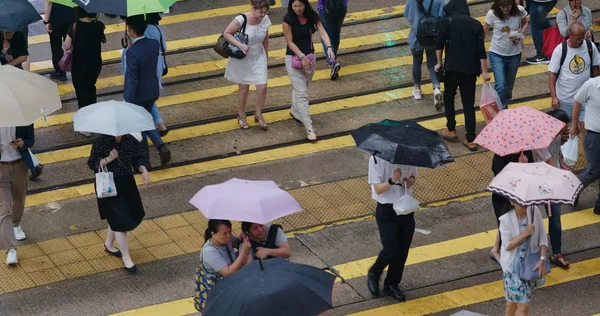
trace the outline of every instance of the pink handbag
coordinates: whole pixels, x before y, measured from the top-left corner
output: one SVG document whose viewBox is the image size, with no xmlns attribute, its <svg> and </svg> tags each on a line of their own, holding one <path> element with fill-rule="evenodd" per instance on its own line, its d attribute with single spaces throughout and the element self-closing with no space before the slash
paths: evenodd
<svg viewBox="0 0 600 316">
<path fill-rule="evenodd" d="M 303 69 L 302 60 L 297 55 L 293 55 L 292 60 L 292 66 L 293 68 L 302 70 Z M 311 65 L 311 67 L 314 66 L 316 57 L 315 56 L 315 55 L 311 53 L 312 54 L 306 54 L 306 57 L 309 61 Z"/>
<path fill-rule="evenodd" d="M 67 72 L 71 72 L 72 68 L 72 64 L 73 52 L 75 38 L 77 21 L 73 25 L 73 36 L 71 44 L 71 48 L 65 52 L 63 56 L 59 62 L 59 67 L 62 71 Z"/>
</svg>

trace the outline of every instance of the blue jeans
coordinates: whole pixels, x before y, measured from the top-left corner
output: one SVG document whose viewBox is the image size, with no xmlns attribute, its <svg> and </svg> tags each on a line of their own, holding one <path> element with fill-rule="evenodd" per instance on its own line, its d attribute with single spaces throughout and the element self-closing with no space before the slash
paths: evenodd
<svg viewBox="0 0 600 316">
<path fill-rule="evenodd" d="M 562 237 L 561 214 L 561 204 L 551 204 L 551 216 L 549 216 L 548 233 L 549 231 L 551 245 L 552 249 L 552 254 L 554 255 L 558 254 L 562 254 L 562 243 L 561 241 Z M 548 209 L 547 205 L 546 203 L 545 207 L 548 214 Z"/>
<path fill-rule="evenodd" d="M 543 43 L 543 31 L 548 28 L 553 27 L 547 17 L 548 13 L 553 9 L 556 4 L 558 0 L 553 0 L 549 2 L 541 2 L 531 1 L 530 16 L 530 28 L 534 45 L 538 55 L 542 55 Z"/>
<path fill-rule="evenodd" d="M 347 8 L 345 8 L 342 15 L 341 13 L 335 20 L 328 21 L 324 10 L 319 11 L 320 18 L 324 28 L 329 36 L 332 48 L 335 56 L 337 56 L 338 48 L 339 50 L 341 28 L 344 21 L 347 10 Z M 327 57 L 327 48 L 326 44 L 322 41 L 323 49 Z M 331 61 L 327 59 L 327 64 L 332 64 L 336 61 Z"/>
<path fill-rule="evenodd" d="M 423 62 L 423 57 L 424 51 L 426 52 L 427 60 L 427 66 L 434 89 L 440 87 L 440 84 L 435 73 L 434 68 L 437 62 L 436 52 L 437 51 L 433 49 L 429 50 L 419 50 L 412 49 L 413 64 L 412 69 L 412 75 L 413 81 L 415 85 L 421 85 L 421 81 L 422 75 L 421 70 L 421 66 Z"/>
<path fill-rule="evenodd" d="M 560 109 L 564 110 L 567 114 L 569 118 L 570 122 L 572 119 L 572 114 L 573 110 L 574 100 L 569 101 L 563 100 L 559 100 L 560 105 Z M 581 109 L 579 119 L 580 122 L 584 122 L 585 116 L 585 105 L 581 105 Z"/>
<path fill-rule="evenodd" d="M 588 166 L 578 177 L 582 183 L 584 188 L 588 186 L 592 183 L 600 179 L 600 133 L 593 132 L 588 130 L 585 137 L 583 146 Z M 600 212 L 600 194 L 599 194 L 595 204 L 594 210 L 596 213 Z"/>
<path fill-rule="evenodd" d="M 508 108 L 508 103 L 512 98 L 512 93 L 516 78 L 517 72 L 521 59 L 521 54 L 510 56 L 505 56 L 499 55 L 493 52 L 488 52 L 489 60 L 495 79 L 495 83 L 494 87 L 504 108 Z"/>
<path fill-rule="evenodd" d="M 155 102 L 152 106 L 150 114 L 151 112 L 153 119 L 153 120 L 156 125 L 163 124 L 163 120 L 159 110 L 156 103 Z"/>
</svg>

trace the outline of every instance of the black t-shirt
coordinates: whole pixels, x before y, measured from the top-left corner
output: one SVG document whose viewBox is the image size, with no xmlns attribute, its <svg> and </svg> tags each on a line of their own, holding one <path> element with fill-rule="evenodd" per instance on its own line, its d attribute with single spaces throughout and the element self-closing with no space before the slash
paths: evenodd
<svg viewBox="0 0 600 316">
<path fill-rule="evenodd" d="M 13 34 L 12 38 L 7 41 L 11 44 L 6 54 L 11 56 L 15 59 L 22 56 L 27 56 L 29 55 L 27 47 L 26 37 L 20 32 L 18 31 Z M 0 31 L 0 45 L 3 45 L 4 39 L 4 33 Z M 5 58 L 0 58 L 0 64 L 4 65 L 8 63 Z M 17 68 L 22 68 L 22 66 L 18 64 Z"/>
<path fill-rule="evenodd" d="M 283 22 L 291 26 L 292 32 L 293 41 L 304 54 L 314 53 L 314 47 L 312 41 L 312 32 L 310 23 L 308 21 L 304 24 L 300 24 L 294 25 L 288 13 L 283 17 Z M 295 55 L 293 51 L 288 47 L 286 49 L 286 55 Z"/>
<path fill-rule="evenodd" d="M 49 19 L 48 21 L 54 23 L 70 23 L 76 21 L 76 17 L 74 13 L 74 9 L 57 3 L 52 3 L 52 8 Z"/>
<path fill-rule="evenodd" d="M 106 27 L 102 22 L 98 21 L 87 22 L 77 21 L 70 26 L 68 30 L 68 34 L 73 40 L 73 68 L 83 72 L 88 71 L 96 71 L 102 64 L 101 49 L 101 44 L 106 42 L 104 31 Z M 76 23 L 75 36 L 73 36 L 73 27 Z"/>
</svg>

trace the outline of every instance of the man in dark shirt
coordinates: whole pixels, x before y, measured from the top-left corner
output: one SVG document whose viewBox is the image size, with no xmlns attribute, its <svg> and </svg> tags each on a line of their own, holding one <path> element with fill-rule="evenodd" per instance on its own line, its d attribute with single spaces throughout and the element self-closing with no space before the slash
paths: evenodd
<svg viewBox="0 0 600 316">
<path fill-rule="evenodd" d="M 45 0 L 45 18 L 43 22 L 50 37 L 50 42 L 52 54 L 52 60 L 55 71 L 50 75 L 52 79 L 63 81 L 67 81 L 66 73 L 59 68 L 59 63 L 64 54 L 63 47 L 63 43 L 66 37 L 69 28 L 72 22 L 77 21 L 73 9 L 60 4 L 50 2 L 49 0 Z"/>
<path fill-rule="evenodd" d="M 7 64 L 23 69 L 22 63 L 26 61 L 29 54 L 27 48 L 27 44 L 26 40 L 24 36 L 21 32 L 17 31 L 18 32 L 0 32 L 0 43 L 2 43 L 2 50 L 0 53 L 0 64 L 5 65 Z M 5 39 L 4 34 L 6 37 Z"/>
<path fill-rule="evenodd" d="M 452 0 L 444 7 L 445 15 L 442 21 L 436 46 L 437 58 L 436 73 L 442 68 L 442 50 L 446 49 L 445 63 L 444 68 L 446 72 L 444 98 L 444 105 L 447 122 L 447 129 L 441 132 L 442 137 L 447 140 L 453 141 L 457 140 L 454 100 L 456 95 L 456 89 L 459 88 L 464 112 L 466 132 L 466 140 L 462 143 L 471 151 L 477 151 L 477 145 L 473 142 L 476 137 L 475 127 L 476 123 L 474 106 L 477 77 L 481 74 L 486 82 L 490 81 L 490 76 L 487 71 L 486 54 L 484 43 L 483 27 L 480 22 L 472 18 L 466 0 Z"/>
</svg>

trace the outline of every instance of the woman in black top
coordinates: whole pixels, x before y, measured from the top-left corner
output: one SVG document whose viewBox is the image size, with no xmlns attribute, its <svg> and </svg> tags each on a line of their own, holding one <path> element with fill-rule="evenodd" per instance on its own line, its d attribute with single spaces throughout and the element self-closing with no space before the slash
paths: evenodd
<svg viewBox="0 0 600 316">
<path fill-rule="evenodd" d="M 68 35 L 65 41 L 64 46 L 66 50 L 73 48 L 72 65 L 72 79 L 80 109 L 86 106 L 97 102 L 95 85 L 102 69 L 101 44 L 106 42 L 106 38 L 104 33 L 105 25 L 101 22 L 95 20 L 97 14 L 90 14 L 80 7 L 75 7 L 75 13 L 79 20 L 73 23 L 68 31 Z"/>
<path fill-rule="evenodd" d="M 307 138 L 311 141 L 315 141 L 316 139 L 309 110 L 308 91 L 308 86 L 314 74 L 314 47 L 312 39 L 312 33 L 318 31 L 321 38 L 327 47 L 327 56 L 330 61 L 335 61 L 335 57 L 329 37 L 320 20 L 318 14 L 311 6 L 308 0 L 293 0 L 289 2 L 287 14 L 283 17 L 283 32 L 287 43 L 286 56 L 286 69 L 291 80 L 293 88 L 291 114 L 295 119 L 303 124 L 307 133 Z M 293 68 L 294 55 L 300 62 L 297 63 L 300 69 Z"/>
<path fill-rule="evenodd" d="M 105 251 L 117 257 L 122 257 L 125 269 L 130 273 L 134 273 L 136 269 L 128 250 L 127 232 L 136 228 L 141 222 L 145 215 L 143 206 L 132 170 L 140 171 L 144 185 L 151 182 L 148 174 L 147 158 L 143 149 L 135 137 L 128 135 L 115 137 L 104 135 L 94 141 L 88 163 L 89 168 L 97 173 L 101 165 L 107 167 L 108 171 L 113 173 L 117 196 L 107 198 L 97 199 L 101 219 L 106 219 L 109 225 L 107 238 L 105 242 Z M 115 238 L 120 251 L 113 246 Z"/>
</svg>

